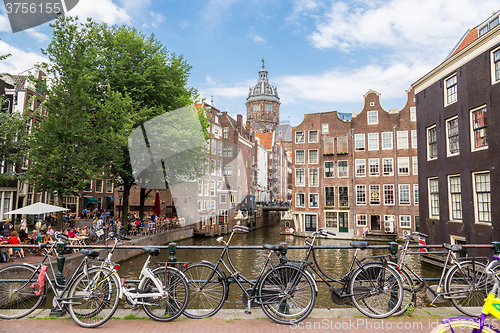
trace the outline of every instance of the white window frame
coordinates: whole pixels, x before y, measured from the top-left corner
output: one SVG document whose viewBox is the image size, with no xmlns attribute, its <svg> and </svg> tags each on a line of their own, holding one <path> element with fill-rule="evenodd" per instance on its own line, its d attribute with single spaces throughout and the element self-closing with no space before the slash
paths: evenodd
<svg viewBox="0 0 500 333">
<path fill-rule="evenodd" d="M 311 208 L 319 208 L 319 193 L 309 193 L 308 197 L 309 199 L 309 203 L 308 207 Z M 312 196 L 316 196 L 316 205 L 314 205 L 314 202 L 311 206 L 311 200 Z"/>
<path fill-rule="evenodd" d="M 382 175 L 385 176 L 393 176 L 394 174 L 394 162 L 393 158 L 382 158 Z M 386 161 L 390 161 L 390 164 L 392 168 L 392 172 L 388 173 L 385 172 L 385 165 L 387 164 L 383 163 Z"/>
<path fill-rule="evenodd" d="M 367 225 L 367 215 L 365 214 L 356 214 L 356 225 L 360 227 L 363 227 Z M 363 222 L 364 220 L 364 224 Z"/>
<path fill-rule="evenodd" d="M 378 151 L 379 149 L 379 133 L 368 133 L 368 150 L 371 151 Z"/>
<path fill-rule="evenodd" d="M 370 205 L 380 205 L 381 203 L 380 189 L 380 185 L 378 184 L 370 184 L 369 187 L 369 201 Z M 378 192 L 378 203 L 374 202 L 372 202 L 372 197 L 375 196 L 371 194 L 375 192 Z"/>
<path fill-rule="evenodd" d="M 371 158 L 369 159 L 368 160 L 368 173 L 370 177 L 380 176 L 380 162 L 379 158 Z M 372 166 L 376 166 L 377 172 L 372 173 Z"/>
<path fill-rule="evenodd" d="M 458 124 L 458 115 L 457 115 L 446 120 L 445 124 L 446 134 L 446 141 L 447 155 L 448 157 L 453 156 L 459 155 L 460 151 L 459 143 L 457 141 L 458 151 L 456 152 L 451 152 L 451 151 L 450 130 L 449 125 L 452 121 L 457 121 Z M 458 140 L 459 141 L 459 133 L 457 133 L 456 136 Z M 457 131 L 459 131 L 459 128 L 457 123 Z"/>
<path fill-rule="evenodd" d="M 410 107 L 410 121 L 417 121 L 416 107 L 414 106 L 415 107 Z"/>
<path fill-rule="evenodd" d="M 327 123 L 323 123 L 322 126 L 322 134 L 325 134 L 329 133 L 329 124 Z"/>
<path fill-rule="evenodd" d="M 319 162 L 319 150 L 317 149 L 309 149 L 308 152 L 308 164 L 318 164 Z M 316 159 L 314 160 L 311 159 L 311 152 L 316 152 Z"/>
<path fill-rule="evenodd" d="M 348 178 L 349 176 L 349 164 L 347 160 L 340 160 L 338 161 L 337 162 L 337 167 L 338 173 L 337 171 L 338 177 L 339 178 Z M 345 170 L 342 171 L 345 171 L 345 176 L 341 175 L 341 169 L 340 162 L 345 162 L 346 164 Z M 342 168 L 344 168 L 343 166 Z"/>
<path fill-rule="evenodd" d="M 482 127 L 478 127 L 479 129 L 484 128 L 486 128 L 486 144 L 482 146 L 478 147 L 476 147 L 475 142 L 475 135 L 474 122 L 474 118 L 473 116 L 474 112 L 480 111 L 484 109 L 486 112 L 486 118 L 488 121 L 488 111 L 485 105 L 482 106 L 474 109 L 473 108 L 470 112 L 470 130 L 471 150 L 473 152 L 488 149 L 488 143 L 487 141 L 488 137 L 487 132 L 488 134 L 488 123 L 487 125 Z"/>
<path fill-rule="evenodd" d="M 399 218 L 400 228 L 409 229 L 411 229 L 411 215 L 400 215 Z M 405 219 L 404 224 L 403 223 L 403 218 Z"/>
<path fill-rule="evenodd" d="M 418 148 L 417 139 L 417 130 L 411 130 L 411 139 L 412 149 L 414 149 Z"/>
<path fill-rule="evenodd" d="M 435 123 L 434 125 L 430 126 L 426 129 L 426 141 L 427 155 L 427 159 L 428 161 L 437 159 L 438 157 L 438 148 L 437 143 L 438 145 L 437 135 L 437 128 Z M 432 130 L 436 131 L 436 141 L 432 141 L 432 143 L 429 138 L 429 134 L 431 130 Z M 431 156 L 431 144 L 434 145 L 435 143 L 436 147 L 436 152 L 435 156 Z"/>
<path fill-rule="evenodd" d="M 463 218 L 463 205 L 462 198 L 461 181 L 460 174 L 455 174 L 453 175 L 448 175 L 447 178 L 448 195 L 449 213 L 449 217 L 451 221 L 462 222 Z M 458 186 L 460 192 L 452 191 L 452 179 L 458 179 Z M 459 206 L 459 210 L 455 207 L 457 202 Z M 458 200 L 456 200 L 457 196 L 458 193 Z"/>
<path fill-rule="evenodd" d="M 355 194 L 355 199 L 356 205 L 365 205 L 367 204 L 367 200 L 366 185 L 356 185 Z M 362 189 L 364 193 L 364 202 L 360 201 L 358 195 L 359 190 L 361 190 Z"/>
<path fill-rule="evenodd" d="M 413 175 L 418 175 L 418 156 L 412 156 L 412 171 Z"/>
<path fill-rule="evenodd" d="M 491 62 L 491 81 L 492 85 L 497 83 L 500 82 L 500 48 L 497 48 L 492 51 L 491 52 L 490 56 Z M 499 57 L 495 60 L 495 53 L 499 53 Z M 498 64 L 498 68 L 496 68 L 497 63 Z"/>
<path fill-rule="evenodd" d="M 398 175 L 403 176 L 411 175 L 410 174 L 410 170 L 409 157 L 398 157 Z M 405 166 L 403 165 L 406 164 L 407 166 L 408 171 L 406 172 L 401 172 L 401 165 Z"/>
<path fill-rule="evenodd" d="M 429 213 L 429 217 L 434 219 L 439 218 L 440 214 L 439 190 L 439 185 L 438 178 L 436 177 L 432 177 L 428 178 L 428 187 Z M 432 192 L 432 188 L 434 184 L 435 182 L 435 189 L 437 189 L 437 192 Z M 434 201 L 438 205 L 434 206 L 433 206 Z"/>
<path fill-rule="evenodd" d="M 453 104 L 457 102 L 458 100 L 458 88 L 457 90 L 458 78 L 456 71 L 455 73 L 444 79 L 444 103 L 445 107 Z M 454 79 L 454 83 L 450 86 L 448 88 L 448 83 L 452 81 Z M 450 98 L 450 96 L 454 96 L 454 99 Z"/>
<path fill-rule="evenodd" d="M 305 174 L 305 168 L 296 168 L 295 171 L 295 186 L 300 187 L 304 187 L 306 183 L 305 182 L 306 175 Z M 303 178 L 302 182 L 299 182 L 299 177 L 297 177 L 297 174 L 299 170 L 302 170 L 303 172 Z"/>
<path fill-rule="evenodd" d="M 308 175 L 308 181 L 309 187 L 318 187 L 319 185 L 319 168 L 309 168 Z M 316 172 L 316 175 L 314 176 L 313 172 Z"/>
<path fill-rule="evenodd" d="M 305 195 L 307 194 L 303 193 L 296 193 L 295 198 L 295 207 L 300 208 L 305 208 Z M 303 201 L 302 205 L 299 205 L 300 201 L 299 199 L 298 201 L 299 196 L 301 196 L 303 197 Z"/>
<path fill-rule="evenodd" d="M 406 206 L 411 205 L 411 188 L 410 184 L 398 184 L 398 199 L 399 205 L 404 205 Z M 407 202 L 403 202 L 402 199 L 402 194 L 407 192 L 407 198 L 408 198 Z"/>
<path fill-rule="evenodd" d="M 419 205 L 419 186 L 418 184 L 414 184 L 413 187 L 413 193 L 414 201 L 414 205 L 417 206 Z"/>
<path fill-rule="evenodd" d="M 366 160 L 364 159 L 356 159 L 355 162 L 355 176 L 358 177 L 365 177 L 366 175 Z"/>
<path fill-rule="evenodd" d="M 383 184 L 383 195 L 384 205 L 388 206 L 392 206 L 395 204 L 396 200 L 396 195 L 395 188 L 394 184 Z M 388 203 L 386 199 L 386 197 L 389 198 L 386 195 L 386 191 L 390 190 L 391 188 L 392 190 L 392 203 L 390 202 Z"/>
<path fill-rule="evenodd" d="M 355 134 L 355 150 L 358 151 L 363 151 L 366 149 L 365 144 L 365 134 Z"/>
<path fill-rule="evenodd" d="M 393 132 L 382 132 L 382 150 L 392 150 L 393 148 Z M 384 144 L 388 142 L 389 144 L 390 145 L 386 145 Z M 388 139 L 390 140 L 387 141 L 387 138 Z"/>
<path fill-rule="evenodd" d="M 305 150 L 303 149 L 298 149 L 296 150 L 295 151 L 295 164 L 301 165 L 305 164 Z M 298 154 L 300 151 L 303 155 L 303 159 L 299 161 Z"/>
<path fill-rule="evenodd" d="M 486 224 L 491 225 L 492 221 L 491 216 L 492 212 L 491 207 L 491 176 L 489 171 L 482 171 L 480 172 L 476 172 L 472 173 L 473 181 L 473 185 L 474 205 L 475 219 L 475 223 L 480 224 Z M 489 221 L 485 220 L 480 220 L 480 216 L 479 209 L 481 204 L 478 199 L 478 195 L 476 175 L 477 176 L 482 174 L 487 174 L 489 179 L 489 182 L 488 191 L 484 191 L 487 197 L 486 197 L 489 201 L 488 206 L 489 204 L 489 210 L 487 213 L 489 216 Z"/>
<path fill-rule="evenodd" d="M 397 131 L 397 148 L 398 150 L 403 149 L 409 149 L 408 131 Z"/>
<path fill-rule="evenodd" d="M 305 132 L 303 131 L 296 131 L 295 134 L 295 143 L 298 144 L 304 144 L 305 142 Z M 298 139 L 300 133 L 302 134 L 303 138 L 303 140 L 301 141 L 296 140 Z"/>
<path fill-rule="evenodd" d="M 318 143 L 319 141 L 319 131 L 317 130 L 309 130 L 308 133 L 308 143 Z M 316 139 L 315 141 L 311 140 L 311 133 L 313 133 L 316 132 Z"/>
<path fill-rule="evenodd" d="M 325 161 L 324 164 L 324 178 L 335 178 L 335 162 L 333 161 Z M 331 176 L 327 176 L 326 172 L 327 172 L 327 167 L 326 164 L 328 163 L 332 163 L 332 168 L 328 168 L 332 170 L 332 174 Z"/>
<path fill-rule="evenodd" d="M 372 111 L 367 111 L 367 124 L 370 125 L 374 125 L 378 124 L 378 111 L 376 110 Z"/>
</svg>

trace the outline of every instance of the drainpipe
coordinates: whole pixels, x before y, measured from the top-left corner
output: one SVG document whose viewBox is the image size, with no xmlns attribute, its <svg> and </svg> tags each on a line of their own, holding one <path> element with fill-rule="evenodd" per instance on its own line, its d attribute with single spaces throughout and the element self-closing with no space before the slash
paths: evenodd
<svg viewBox="0 0 500 333">
<path fill-rule="evenodd" d="M 351 128 L 351 130 L 348 134 L 350 135 L 352 143 L 352 184 L 353 191 L 352 189 L 353 197 L 353 217 L 354 235 L 356 236 L 357 235 L 356 222 L 357 224 L 356 217 L 356 201 L 355 180 L 355 155 L 354 157 L 355 150 L 354 129 L 355 128 Z"/>
<path fill-rule="evenodd" d="M 394 193 L 395 193 L 394 197 L 395 201 L 396 209 L 395 221 L 394 221 L 397 237 L 399 237 L 399 214 L 398 216 L 399 210 L 399 199 L 398 194 L 399 196 L 398 185 L 398 170 L 399 172 L 398 166 L 399 168 L 397 161 L 397 147 L 396 130 L 396 126 L 393 126 L 394 146 L 394 164 L 395 186 Z"/>
</svg>

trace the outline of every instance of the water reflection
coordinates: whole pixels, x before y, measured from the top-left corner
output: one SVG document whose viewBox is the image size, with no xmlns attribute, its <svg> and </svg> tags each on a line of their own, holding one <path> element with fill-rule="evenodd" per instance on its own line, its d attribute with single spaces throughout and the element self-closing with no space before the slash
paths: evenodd
<svg viewBox="0 0 500 333">
<path fill-rule="evenodd" d="M 247 234 L 235 234 L 230 245 L 253 245 L 274 244 L 285 242 L 289 245 L 304 245 L 305 238 L 281 235 L 279 233 L 279 225 L 277 224 L 262 228 Z M 322 270 L 333 278 L 338 278 L 347 273 L 355 250 L 337 249 L 317 249 L 316 256 L 318 263 Z M 233 264 L 245 277 L 253 279 L 257 277 L 268 254 L 267 250 L 230 249 L 230 254 Z M 221 249 L 178 249 L 176 256 L 178 261 L 189 262 L 198 262 L 204 260 L 215 262 L 220 257 Z M 129 279 L 136 279 L 147 255 L 141 255 L 121 263 L 120 276 Z M 229 299 L 223 308 L 244 308 L 241 298 L 241 289 L 235 284 L 231 284 Z M 316 307 L 339 307 L 330 300 L 330 293 L 325 283 L 318 283 L 319 291 Z M 210 246 L 219 245 L 214 238 L 202 238 L 198 237 L 178 241 L 176 245 L 193 245 L 197 246 L 206 245 Z M 388 249 L 367 249 L 358 253 L 358 258 L 387 254 Z M 422 267 L 416 256 L 410 255 L 406 257 L 410 266 L 415 272 L 422 276 Z M 349 245 L 350 241 L 329 239 L 316 239 L 316 245 Z M 287 257 L 293 259 L 305 259 L 306 249 L 289 249 Z M 440 271 L 425 265 L 425 277 L 440 277 Z M 161 252 L 159 260 L 166 261 L 169 255 L 166 249 Z M 426 302 L 425 293 L 421 292 L 419 296 L 418 304 L 422 306 L 422 302 Z M 388 245 L 383 242 L 377 244 L 370 241 L 370 245 Z M 224 240 L 228 239 L 230 235 L 224 235 Z M 273 260 L 277 261 L 274 255 Z"/>
</svg>

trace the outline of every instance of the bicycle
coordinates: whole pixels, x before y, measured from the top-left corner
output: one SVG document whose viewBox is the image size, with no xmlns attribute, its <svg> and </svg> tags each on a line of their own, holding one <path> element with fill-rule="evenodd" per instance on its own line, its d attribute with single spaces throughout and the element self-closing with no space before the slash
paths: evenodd
<svg viewBox="0 0 500 333">
<path fill-rule="evenodd" d="M 98 286 L 88 289 L 86 297 L 74 297 L 72 292 L 80 283 L 94 280 L 101 275 L 112 273 L 107 267 L 94 267 L 90 265 L 89 258 L 94 259 L 100 254 L 96 251 L 83 249 L 79 252 L 84 256 L 79 266 L 65 283 L 60 283 L 56 276 L 51 258 L 51 254 L 59 244 L 54 242 L 45 252 L 41 262 L 36 266 L 29 264 L 16 264 L 7 266 L 0 269 L 0 319 L 15 319 L 23 317 L 33 312 L 46 298 L 48 283 L 54 294 L 55 309 L 60 312 L 67 310 L 73 320 L 82 327 L 96 327 L 102 325 L 111 317 L 118 306 L 119 300 L 119 283 L 117 279 L 111 278 Z M 48 260 L 54 281 L 44 272 L 49 269 L 43 264 Z M 57 238 L 68 240 L 67 235 L 57 233 Z M 93 311 L 80 312 L 82 307 L 91 307 Z M 39 249 L 47 249 L 48 245 L 40 242 Z"/>
<path fill-rule="evenodd" d="M 413 232 L 409 235 L 404 237 L 405 242 L 402 248 L 400 257 L 396 265 L 402 275 L 404 284 L 404 298 L 400 309 L 393 314 L 400 315 L 413 305 L 416 304 L 416 294 L 424 288 L 427 288 L 427 295 L 432 305 L 450 300 L 455 307 L 464 314 L 471 316 L 479 316 L 484 299 L 487 295 L 488 285 L 491 289 L 491 281 L 485 273 L 485 265 L 474 258 L 470 261 L 469 258 L 461 259 L 456 257 L 455 253 L 462 251 L 462 245 L 457 245 L 443 244 L 443 247 L 448 250 L 446 259 L 438 285 L 429 286 L 426 280 L 413 271 L 405 262 L 405 260 L 410 242 L 416 240 L 416 237 L 426 238 L 428 236 L 419 232 Z M 452 265 L 449 269 L 447 268 L 450 261 Z"/>
<path fill-rule="evenodd" d="M 430 332 L 433 333 L 444 333 L 448 332 L 455 333 L 483 333 L 500 333 L 500 331 L 493 325 L 486 323 L 486 316 L 491 315 L 500 320 L 500 298 L 496 297 L 499 287 L 499 282 L 498 275 L 500 275 L 499 256 L 495 255 L 493 260 L 486 266 L 484 271 L 486 275 L 493 277 L 495 281 L 493 287 L 484 301 L 481 314 L 476 317 L 453 317 L 442 320 L 440 324 Z"/>
<path fill-rule="evenodd" d="M 229 245 L 236 232 L 249 232 L 249 228 L 238 224 L 233 228 L 227 243 L 221 236 L 216 241 L 225 244 L 217 263 L 205 261 L 191 264 L 183 271 L 189 282 L 191 299 L 183 314 L 190 318 L 198 319 L 212 316 L 221 309 L 229 294 L 229 287 L 230 283 L 236 283 L 243 292 L 243 300 L 246 305 L 245 313 L 250 314 L 253 307 L 261 306 L 265 314 L 274 321 L 280 324 L 292 324 L 300 322 L 308 316 L 314 307 L 317 293 L 317 285 L 310 274 L 296 265 L 288 264 L 273 264 L 271 257 L 273 252 L 279 257 L 284 249 L 283 245 L 264 245 L 263 248 L 270 251 L 261 269 L 258 278 L 253 281 L 245 277 L 234 267 L 229 254 Z M 249 284 L 250 288 L 245 288 L 242 284 Z M 221 267 L 225 268 L 229 275 L 225 273 Z M 227 264 L 224 259 L 224 255 L 227 255 Z"/>
<path fill-rule="evenodd" d="M 331 277 L 322 270 L 315 256 L 314 245 L 318 235 L 326 236 L 335 234 L 321 228 L 317 231 L 313 232 L 305 242 L 308 247 L 305 258 L 302 262 L 307 265 L 307 269 L 311 271 L 323 281 L 328 287 L 331 293 L 331 297 L 333 302 L 339 305 L 345 304 L 349 305 L 353 304 L 362 314 L 369 317 L 378 319 L 385 318 L 391 315 L 400 307 L 403 297 L 403 283 L 398 271 L 390 265 L 387 259 L 388 256 L 372 257 L 368 257 L 361 260 L 357 259 L 358 251 L 368 248 L 368 242 L 363 241 L 359 242 L 351 242 L 350 245 L 356 249 L 350 265 L 349 272 L 339 279 L 335 279 Z M 338 283 L 342 286 L 336 288 L 330 282 Z M 374 262 L 375 257 L 380 259 Z M 287 260 L 289 262 L 295 261 Z"/>
<path fill-rule="evenodd" d="M 96 226 L 92 226 L 93 232 L 91 237 L 89 240 L 89 242 L 93 245 L 97 244 L 100 242 L 104 242 L 106 238 L 105 236 L 105 232 L 103 228 L 97 228 Z"/>
<path fill-rule="evenodd" d="M 155 320 L 165 322 L 173 320 L 180 316 L 188 304 L 189 298 L 189 288 L 187 279 L 183 273 L 179 270 L 166 264 L 153 270 L 149 266 L 152 256 L 158 256 L 161 250 L 157 248 L 145 247 L 141 248 L 149 254 L 141 270 L 139 278 L 140 281 L 137 287 L 129 287 L 125 286 L 125 279 L 120 279 L 118 275 L 119 265 L 114 264 L 111 259 L 118 243 L 124 240 L 130 240 L 130 238 L 110 233 L 108 239 L 113 239 L 114 243 L 105 260 L 104 259 L 100 267 L 108 267 L 112 272 L 108 275 L 104 275 L 97 281 L 92 282 L 98 284 L 108 279 L 114 277 L 121 281 L 120 288 L 120 298 L 125 297 L 126 302 L 131 305 L 136 309 L 138 305 L 142 305 L 143 309 L 149 317 Z M 80 289 L 73 291 L 78 295 L 85 292 Z M 73 289 L 70 293 L 72 296 Z"/>
</svg>

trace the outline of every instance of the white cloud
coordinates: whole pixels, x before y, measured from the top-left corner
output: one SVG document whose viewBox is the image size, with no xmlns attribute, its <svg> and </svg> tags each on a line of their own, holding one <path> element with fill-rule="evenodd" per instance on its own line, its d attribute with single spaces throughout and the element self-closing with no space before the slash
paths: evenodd
<svg viewBox="0 0 500 333">
<path fill-rule="evenodd" d="M 251 37 L 255 43 L 266 43 L 266 40 L 262 37 L 258 35 L 254 35 Z"/>
<path fill-rule="evenodd" d="M 30 28 L 32 29 L 25 30 L 29 35 L 39 42 L 44 42 L 50 40 L 49 36 L 46 35 L 40 32 L 35 28 Z"/>
<path fill-rule="evenodd" d="M 12 74 L 17 74 L 22 72 L 33 67 L 35 63 L 40 62 L 48 62 L 48 60 L 39 54 L 32 52 L 27 52 L 19 49 L 0 40 L 0 46 L 1 54 L 12 54 L 7 59 L 0 62 L 0 72 L 4 72 Z"/>
<path fill-rule="evenodd" d="M 12 30 L 8 17 L 5 15 L 0 15 L 0 32 L 10 32 L 11 34 Z"/>
<path fill-rule="evenodd" d="M 143 27 L 146 28 L 150 26 L 154 28 L 156 28 L 160 25 L 159 24 L 163 22 L 165 18 L 162 14 L 153 12 L 154 11 L 150 11 L 149 14 L 149 15 L 151 19 L 147 21 L 149 22 L 143 24 Z"/>
<path fill-rule="evenodd" d="M 126 9 L 120 7 L 111 0 L 80 0 L 78 3 L 68 14 L 72 16 L 78 16 L 81 21 L 85 21 L 85 18 L 90 17 L 94 20 L 100 22 L 105 22 L 109 24 L 119 24 L 123 23 L 128 24 L 131 20 L 131 16 L 128 14 Z M 121 1 L 126 5 L 130 5 L 132 1 Z"/>
</svg>

